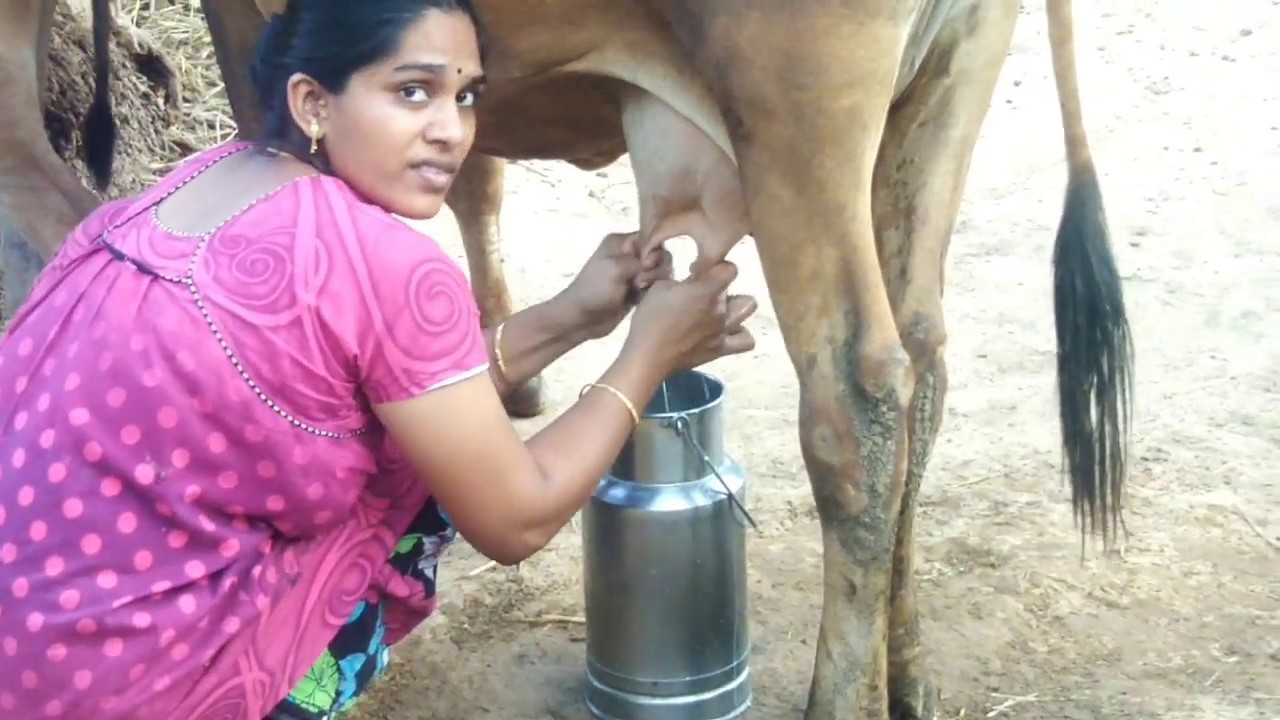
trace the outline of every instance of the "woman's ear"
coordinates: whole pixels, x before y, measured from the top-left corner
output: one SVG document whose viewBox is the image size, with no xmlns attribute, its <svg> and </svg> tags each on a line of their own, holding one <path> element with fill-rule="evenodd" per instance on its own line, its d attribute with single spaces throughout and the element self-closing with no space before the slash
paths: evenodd
<svg viewBox="0 0 1280 720">
<path fill-rule="evenodd" d="M 312 78 L 302 73 L 296 73 L 289 78 L 286 88 L 286 94 L 290 115 L 294 123 L 308 139 L 318 142 L 324 138 L 328 119 L 326 98 L 327 94 L 323 87 Z"/>
</svg>

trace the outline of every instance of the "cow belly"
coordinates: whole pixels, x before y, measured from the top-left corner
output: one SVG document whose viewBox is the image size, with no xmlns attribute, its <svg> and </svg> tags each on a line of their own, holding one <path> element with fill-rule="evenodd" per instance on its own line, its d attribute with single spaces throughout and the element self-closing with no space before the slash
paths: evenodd
<svg viewBox="0 0 1280 720">
<path fill-rule="evenodd" d="M 733 149 L 721 112 L 701 79 L 667 33 L 631 31 L 559 68 L 564 71 L 616 78 L 625 86 L 620 98 L 623 129 L 637 184 L 643 236 L 651 245 L 684 234 L 696 241 L 700 262 L 721 260 L 751 229 Z M 904 90 L 914 77 L 924 56 L 947 21 L 973 4 L 974 0 L 918 0 L 905 41 L 895 96 Z"/>
</svg>

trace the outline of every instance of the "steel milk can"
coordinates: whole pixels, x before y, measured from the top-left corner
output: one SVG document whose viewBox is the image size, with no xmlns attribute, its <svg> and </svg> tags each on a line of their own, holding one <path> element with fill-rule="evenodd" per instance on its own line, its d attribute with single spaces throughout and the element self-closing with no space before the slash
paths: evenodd
<svg viewBox="0 0 1280 720">
<path fill-rule="evenodd" d="M 723 382 L 701 371 L 685 371 L 669 377 L 643 410 L 640 423 L 582 513 L 587 666 L 586 705 L 593 716 L 605 720 L 719 720 L 743 716 L 751 701 L 745 543 L 745 473 L 723 450 Z"/>
</svg>

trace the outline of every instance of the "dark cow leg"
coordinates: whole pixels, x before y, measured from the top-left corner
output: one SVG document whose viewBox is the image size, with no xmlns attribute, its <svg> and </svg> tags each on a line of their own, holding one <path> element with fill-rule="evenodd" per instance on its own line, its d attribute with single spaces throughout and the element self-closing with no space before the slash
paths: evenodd
<svg viewBox="0 0 1280 720">
<path fill-rule="evenodd" d="M 29 294 L 35 279 L 45 265 L 44 261 L 4 218 L 0 216 L 0 297 L 0 331 L 4 328 L 7 321 L 12 318 Z"/>
<path fill-rule="evenodd" d="M 501 159 L 473 152 L 464 163 L 446 199 L 457 220 L 469 267 L 473 292 L 480 308 L 483 326 L 490 328 L 513 314 L 513 305 L 503 272 L 500 248 L 500 213 L 504 187 L 505 162 Z M 542 375 L 537 375 L 513 391 L 504 401 L 508 414 L 517 418 L 532 418 L 544 411 Z"/>
<path fill-rule="evenodd" d="M 257 42 L 266 26 L 266 21 L 252 0 L 202 0 L 201 6 L 207 24 L 222 78 L 227 91 L 239 137 L 245 140 L 258 140 L 262 138 L 265 117 L 260 109 L 257 94 L 249 77 L 249 68 L 255 54 Z"/>
<path fill-rule="evenodd" d="M 920 487 L 941 420 L 947 381 L 944 353 L 946 334 L 942 304 L 945 256 L 962 197 L 972 153 L 1009 45 L 1017 16 L 1017 0 L 972 0 L 968 8 L 959 7 L 941 31 L 912 82 L 890 112 L 876 168 L 873 201 L 879 253 L 899 335 L 911 359 L 916 381 L 908 413 L 909 447 L 907 473 L 894 550 L 889 624 L 888 679 L 891 717 L 895 720 L 932 720 L 939 694 L 931 681 L 922 644 L 915 585 L 915 513 Z"/>
</svg>

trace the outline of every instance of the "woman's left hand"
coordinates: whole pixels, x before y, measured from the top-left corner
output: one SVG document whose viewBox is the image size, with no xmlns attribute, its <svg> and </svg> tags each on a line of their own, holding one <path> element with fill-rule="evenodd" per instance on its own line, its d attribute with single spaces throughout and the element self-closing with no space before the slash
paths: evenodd
<svg viewBox="0 0 1280 720">
<path fill-rule="evenodd" d="M 643 258 L 639 256 L 639 232 L 627 233 L 612 233 L 607 235 L 571 283 L 558 297 L 574 314 L 581 332 L 591 339 L 598 339 L 609 335 L 621 322 L 647 289 L 654 281 L 672 278 L 673 266 L 671 254 L 660 246 L 651 251 Z"/>
</svg>

